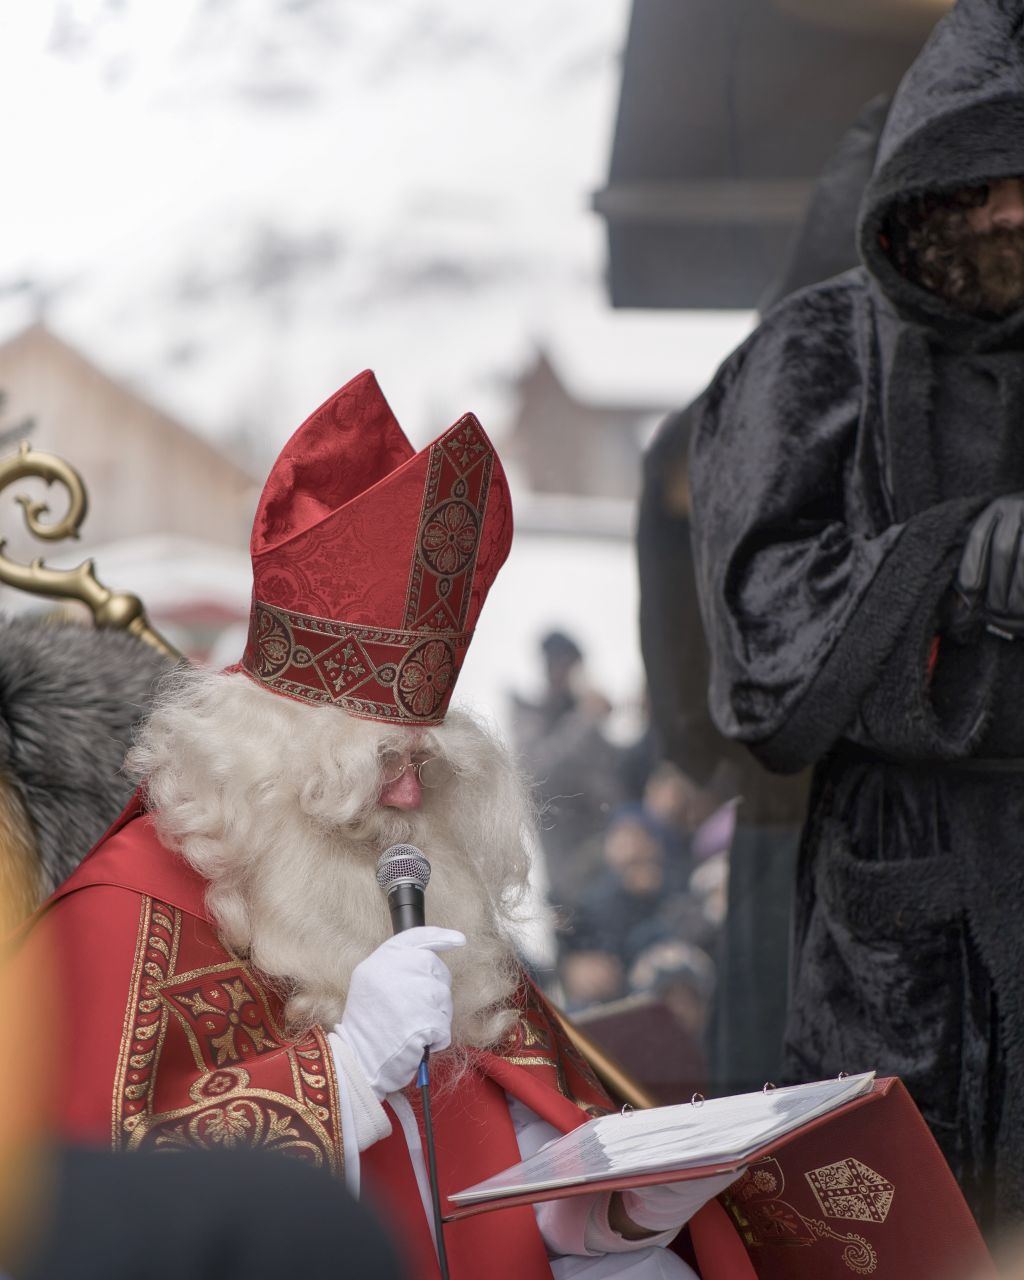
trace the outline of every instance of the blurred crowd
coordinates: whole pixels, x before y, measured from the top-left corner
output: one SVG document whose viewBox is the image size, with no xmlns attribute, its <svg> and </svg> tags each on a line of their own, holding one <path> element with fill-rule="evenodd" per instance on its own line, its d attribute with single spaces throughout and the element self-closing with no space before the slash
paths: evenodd
<svg viewBox="0 0 1024 1280">
<path fill-rule="evenodd" d="M 613 704 L 587 677 L 583 648 L 571 635 L 553 629 L 540 640 L 545 686 L 535 699 L 513 696 L 513 734 L 522 765 L 533 780 L 557 940 L 556 970 L 549 985 L 567 1012 L 665 1101 L 679 1101 L 679 1090 L 705 1083 L 705 1035 L 715 990 L 716 960 L 726 908 L 730 848 L 737 804 L 727 785 L 700 786 L 661 755 L 647 716 L 637 737 L 621 746 L 607 732 Z"/>
</svg>

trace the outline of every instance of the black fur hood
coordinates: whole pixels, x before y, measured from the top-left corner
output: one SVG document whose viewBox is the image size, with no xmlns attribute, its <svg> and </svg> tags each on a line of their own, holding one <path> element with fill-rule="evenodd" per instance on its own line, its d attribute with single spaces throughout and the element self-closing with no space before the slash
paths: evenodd
<svg viewBox="0 0 1024 1280">
<path fill-rule="evenodd" d="M 859 243 L 862 260 L 882 290 L 905 318 L 916 320 L 946 334 L 969 338 L 972 345 L 996 348 L 1024 327 L 1024 310 L 999 323 L 968 315 L 902 277 L 890 260 L 880 239 L 886 214 L 892 203 L 918 194 L 975 185 L 988 179 L 1024 175 L 1024 0 L 961 0 L 938 25 L 897 89 L 879 147 L 875 168 L 861 205 Z"/>
</svg>

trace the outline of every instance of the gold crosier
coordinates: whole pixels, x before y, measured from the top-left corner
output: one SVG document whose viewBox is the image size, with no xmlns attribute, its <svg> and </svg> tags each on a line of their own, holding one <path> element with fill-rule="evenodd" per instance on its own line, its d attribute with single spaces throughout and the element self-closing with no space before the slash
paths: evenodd
<svg viewBox="0 0 1024 1280">
<path fill-rule="evenodd" d="M 77 600 L 89 606 L 96 626 L 127 630 L 169 658 L 180 660 L 183 656 L 150 625 L 141 601 L 136 595 L 113 592 L 97 580 L 92 559 L 87 559 L 71 570 L 52 569 L 37 557 L 26 567 L 5 555 L 6 541 L 0 537 L 0 582 L 23 591 L 52 598 Z M 28 478 L 43 479 L 49 487 L 55 480 L 67 489 L 68 507 L 63 519 L 50 523 L 40 518 L 51 513 L 48 504 L 17 494 L 15 499 L 23 508 L 27 526 L 35 537 L 50 542 L 79 537 L 79 529 L 88 511 L 88 498 L 81 477 L 71 465 L 55 455 L 32 449 L 27 442 L 22 442 L 14 456 L 0 460 L 0 494 L 15 482 Z"/>
<path fill-rule="evenodd" d="M 97 580 L 91 558 L 71 570 L 48 568 L 40 557 L 24 566 L 5 555 L 5 541 L 0 537 L 0 583 L 43 597 L 78 600 L 89 607 L 96 626 L 127 630 L 168 657 L 179 660 L 184 656 L 159 634 L 148 621 L 142 601 L 136 595 L 113 592 Z M 15 455 L 0 460 L 0 494 L 17 481 L 29 478 L 41 479 L 49 485 L 56 481 L 68 491 L 68 509 L 61 520 L 46 523 L 40 518 L 51 513 L 47 504 L 18 494 L 15 500 L 23 507 L 27 526 L 33 535 L 50 543 L 77 537 L 88 510 L 87 492 L 79 473 L 61 457 L 31 448 L 27 442 L 22 442 Z M 656 1105 L 655 1099 L 632 1077 L 560 1011 L 556 1010 L 570 1040 L 614 1099 L 639 1109 Z"/>
</svg>

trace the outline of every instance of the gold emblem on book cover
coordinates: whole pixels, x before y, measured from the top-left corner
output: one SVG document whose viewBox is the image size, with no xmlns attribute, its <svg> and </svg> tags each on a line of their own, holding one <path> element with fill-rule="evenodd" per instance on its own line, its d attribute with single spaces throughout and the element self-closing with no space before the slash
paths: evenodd
<svg viewBox="0 0 1024 1280">
<path fill-rule="evenodd" d="M 893 1183 L 855 1158 L 847 1158 L 807 1172 L 805 1177 L 824 1215 L 828 1218 L 877 1223 L 884 1223 L 891 1208 L 895 1191 Z"/>
<path fill-rule="evenodd" d="M 840 1246 L 842 1263 L 855 1275 L 870 1276 L 878 1269 L 878 1255 L 873 1245 L 863 1236 L 855 1232 L 835 1230 L 825 1219 L 813 1218 L 801 1211 L 796 1202 L 800 1197 L 794 1193 L 786 1199 L 786 1176 L 780 1161 L 773 1157 L 765 1157 L 750 1166 L 721 1198 L 750 1249 L 833 1248 Z M 836 1166 L 828 1166 L 805 1175 L 813 1190 L 812 1174 L 827 1174 Z M 815 1189 L 814 1194 L 827 1217 L 837 1217 L 833 1210 L 827 1209 Z M 883 1179 L 865 1166 L 859 1166 L 873 1178 Z M 866 1218 L 867 1221 L 882 1221 L 877 1218 Z M 842 1161 L 838 1165 L 846 1166 L 850 1162 Z"/>
</svg>

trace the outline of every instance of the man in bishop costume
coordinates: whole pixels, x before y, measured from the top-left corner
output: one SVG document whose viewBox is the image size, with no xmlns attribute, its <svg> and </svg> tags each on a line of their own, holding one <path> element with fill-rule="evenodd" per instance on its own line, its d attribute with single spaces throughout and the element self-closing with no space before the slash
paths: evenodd
<svg viewBox="0 0 1024 1280">
<path fill-rule="evenodd" d="M 492 733 L 449 701 L 485 597 L 511 547 L 512 517 L 507 483 L 494 448 L 471 413 L 417 453 L 367 371 L 346 385 L 301 424 L 272 469 L 256 513 L 251 543 L 254 583 L 249 635 L 243 658 L 225 672 L 184 670 L 171 676 L 129 760 L 143 784 L 125 813 L 36 916 L 22 956 L 45 956 L 59 977 L 59 1128 L 66 1139 L 119 1150 L 260 1147 L 328 1167 L 387 1219 L 416 1280 L 439 1275 L 424 1155 L 423 1115 L 414 1082 L 424 1050 L 430 1048 L 438 1175 L 444 1208 L 447 1195 L 498 1172 L 613 1104 L 518 961 L 512 936 L 527 884 L 530 806 L 516 769 Z M 444 1228 L 452 1280 L 620 1276 L 640 1280 L 696 1274 L 671 1248 L 686 1215 L 674 1190 L 659 1188 L 565 1199 L 463 1219 Z M 374 871 L 381 852 L 400 842 L 422 848 L 432 865 L 424 925 L 395 936 Z M 714 1203 L 691 1226 L 706 1280 L 738 1240 Z"/>
</svg>

